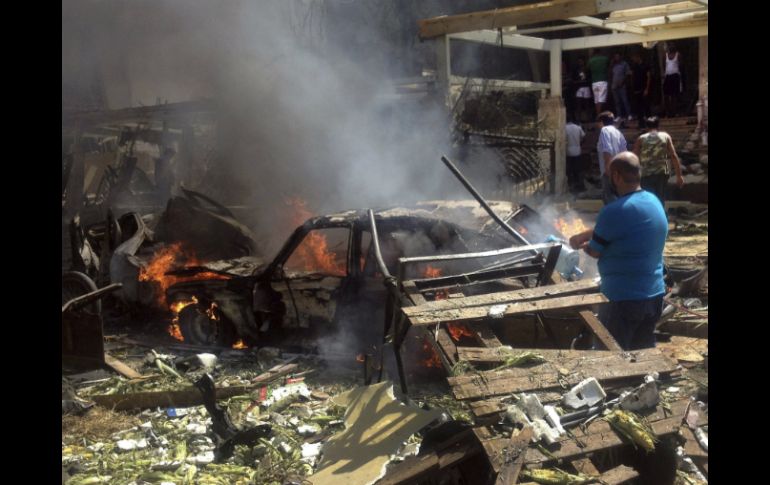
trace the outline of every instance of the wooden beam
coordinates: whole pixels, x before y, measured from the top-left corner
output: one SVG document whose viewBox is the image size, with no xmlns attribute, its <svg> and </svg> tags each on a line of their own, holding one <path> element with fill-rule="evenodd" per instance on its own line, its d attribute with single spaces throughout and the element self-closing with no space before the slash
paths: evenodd
<svg viewBox="0 0 770 485">
<path fill-rule="evenodd" d="M 529 49 L 533 50 L 544 51 L 550 50 L 550 40 L 518 34 L 503 34 L 501 39 L 500 32 L 493 30 L 481 30 L 477 31 L 453 34 L 448 37 L 454 40 L 461 40 L 492 45 L 513 48 Z"/>
<path fill-rule="evenodd" d="M 591 16 L 580 16 L 568 19 L 571 21 L 599 28 L 610 30 L 615 30 L 639 34 L 644 34 L 646 33 L 645 29 L 620 22 L 609 24 L 602 20 Z"/>
<path fill-rule="evenodd" d="M 404 312 L 410 316 L 432 311 L 458 309 L 481 305 L 496 304 L 537 299 L 556 296 L 563 296 L 575 293 L 592 292 L 599 290 L 599 282 L 589 279 L 578 281 L 517 290 L 491 293 L 460 298 L 445 299 L 422 303 L 418 306 L 404 308 Z"/>
<path fill-rule="evenodd" d="M 549 310 L 587 306 L 607 302 L 607 298 L 602 294 L 592 294 L 590 295 L 579 295 L 513 303 L 509 303 L 500 317 Z M 467 322 L 473 326 L 473 320 L 490 318 L 489 313 L 491 306 L 479 306 L 466 309 L 438 311 L 420 315 L 408 317 L 412 325 L 422 326 L 445 322 Z"/>
<path fill-rule="evenodd" d="M 561 20 L 582 15 L 594 15 L 630 7 L 647 7 L 668 4 L 671 0 L 554 0 L 531 4 L 463 14 L 430 18 L 418 21 L 419 34 L 422 39 L 427 39 L 447 34 L 488 29 L 496 29 L 514 25 L 518 26 L 557 20 Z"/>
<path fill-rule="evenodd" d="M 640 8 L 635 8 L 620 10 L 619 9 L 611 12 L 606 22 L 630 21 L 659 16 L 664 16 L 674 14 L 707 10 L 705 6 L 689 1 L 683 2 L 669 3 L 665 5 Z"/>
<path fill-rule="evenodd" d="M 621 347 L 607 329 L 590 310 L 584 310 L 578 313 L 580 317 L 586 325 L 599 340 L 607 350 L 616 351 L 622 351 Z"/>
<path fill-rule="evenodd" d="M 671 40 L 686 38 L 704 37 L 708 35 L 708 26 L 705 22 L 702 26 L 687 27 L 679 28 L 668 28 L 649 32 L 647 35 L 642 35 L 627 33 L 611 34 L 568 39 L 563 39 L 562 49 L 565 51 L 574 50 L 582 50 L 600 47 L 607 47 L 619 45 L 638 44 L 647 42 Z"/>
</svg>

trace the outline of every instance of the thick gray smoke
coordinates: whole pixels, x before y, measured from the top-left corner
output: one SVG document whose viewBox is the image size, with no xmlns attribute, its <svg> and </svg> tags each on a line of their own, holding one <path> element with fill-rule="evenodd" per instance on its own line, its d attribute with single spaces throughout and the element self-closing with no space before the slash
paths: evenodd
<svg viewBox="0 0 770 485">
<path fill-rule="evenodd" d="M 211 164 L 211 186 L 200 189 L 219 196 L 223 203 L 256 206 L 260 229 L 276 229 L 276 240 L 282 240 L 290 228 L 281 222 L 286 215 L 285 197 L 300 196 L 315 213 L 370 206 L 401 205 L 423 199 L 469 197 L 438 160 L 442 153 L 451 154 L 450 120 L 445 109 L 434 101 L 395 101 L 391 78 L 419 75 L 420 60 L 403 54 L 417 50 L 414 21 L 397 8 L 402 2 L 295 0 L 232 1 L 222 2 L 180 0 L 111 2 L 93 0 L 66 2 L 63 6 L 63 98 L 74 88 L 98 105 L 99 99 L 111 108 L 209 98 L 218 103 L 216 162 Z M 497 181 L 497 172 L 474 174 L 476 184 L 485 184 L 478 176 Z"/>
</svg>

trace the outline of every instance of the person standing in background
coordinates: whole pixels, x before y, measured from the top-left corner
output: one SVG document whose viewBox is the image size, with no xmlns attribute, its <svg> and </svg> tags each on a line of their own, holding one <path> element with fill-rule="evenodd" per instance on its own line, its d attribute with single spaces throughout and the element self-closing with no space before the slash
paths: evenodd
<svg viewBox="0 0 770 485">
<path fill-rule="evenodd" d="M 574 114 L 568 114 L 567 123 L 565 128 L 566 134 L 566 172 L 570 191 L 577 190 L 582 190 L 583 186 L 580 174 L 580 162 L 582 151 L 582 141 L 585 136 L 585 132 L 580 126 L 575 123 Z"/>
<path fill-rule="evenodd" d="M 614 156 L 627 150 L 627 143 L 624 136 L 614 125 L 614 117 L 613 113 L 609 111 L 600 113 L 599 120 L 602 126 L 599 136 L 597 146 L 597 151 L 599 159 L 604 205 L 608 204 L 617 198 L 610 179 L 608 169 L 610 163 Z"/>
<path fill-rule="evenodd" d="M 591 76 L 592 88 L 597 115 L 601 114 L 603 105 L 606 103 L 607 98 L 609 71 L 609 58 L 603 54 L 602 49 L 597 49 L 588 62 L 588 66 Z"/>
<path fill-rule="evenodd" d="M 622 57 L 620 53 L 616 52 L 613 56 L 613 60 L 611 70 L 611 82 L 613 98 L 616 110 L 621 122 L 625 119 L 630 117 L 631 113 L 629 101 L 626 89 L 626 81 L 631 72 L 629 65 Z"/>
<path fill-rule="evenodd" d="M 680 55 L 677 49 L 672 43 L 668 43 L 666 49 L 667 51 L 665 59 L 665 75 L 663 85 L 664 100 L 666 113 L 666 117 L 676 117 L 678 114 L 678 105 L 679 99 L 683 90 L 681 72 L 681 64 Z"/>
</svg>

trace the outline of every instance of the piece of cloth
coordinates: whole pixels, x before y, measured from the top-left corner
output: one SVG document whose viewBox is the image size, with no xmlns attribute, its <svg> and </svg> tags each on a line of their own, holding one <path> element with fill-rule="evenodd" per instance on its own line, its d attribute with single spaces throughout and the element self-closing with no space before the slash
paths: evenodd
<svg viewBox="0 0 770 485">
<path fill-rule="evenodd" d="M 609 153 L 611 158 L 612 158 L 619 153 L 627 150 L 627 142 L 624 135 L 613 125 L 606 126 L 603 126 L 600 132 L 597 145 L 597 152 L 599 156 L 600 173 L 605 174 L 605 162 L 602 153 Z"/>
<path fill-rule="evenodd" d="M 592 83 L 592 89 L 594 98 L 596 103 L 605 103 L 607 99 L 607 88 L 608 84 L 606 80 Z"/>
<path fill-rule="evenodd" d="M 621 61 L 614 64 L 611 69 L 612 73 L 612 88 L 615 89 L 625 84 L 626 77 L 630 74 L 631 70 L 627 62 L 625 61 Z"/>
<path fill-rule="evenodd" d="M 645 190 L 650 192 L 657 196 L 663 206 L 665 207 L 666 191 L 669 179 L 669 175 L 663 174 L 655 174 L 648 176 L 643 176 L 641 179 L 641 187 Z"/>
<path fill-rule="evenodd" d="M 642 169 L 642 175 L 646 177 L 657 174 L 662 174 L 666 175 L 670 174 L 670 167 L 671 163 L 668 150 L 668 143 L 672 141 L 670 135 L 664 132 L 654 130 L 640 136 L 640 148 L 639 159 Z"/>
<path fill-rule="evenodd" d="M 609 177 L 606 173 L 601 175 L 602 193 L 602 199 L 605 205 L 609 204 L 617 199 L 617 195 L 614 190 Z"/>
<path fill-rule="evenodd" d="M 566 148 L 567 156 L 576 157 L 580 156 L 582 151 L 581 146 L 583 137 L 585 137 L 585 132 L 579 125 L 570 122 L 566 124 L 565 130 L 566 132 Z"/>
<path fill-rule="evenodd" d="M 579 98 L 588 99 L 592 98 L 592 92 L 590 87 L 586 86 L 587 87 L 579 87 L 576 92 L 576 97 Z"/>
<path fill-rule="evenodd" d="M 681 82 L 681 78 L 680 74 L 672 74 L 670 75 L 666 75 L 664 79 L 664 85 L 663 87 L 664 95 L 669 96 L 673 96 L 681 94 L 682 90 Z"/>
<path fill-rule="evenodd" d="M 631 115 L 631 110 L 626 88 L 625 86 L 620 86 L 620 87 L 612 89 L 613 97 L 615 103 L 615 107 L 618 112 L 618 115 L 622 117 L 627 117 Z"/>
<path fill-rule="evenodd" d="M 600 306 L 598 318 L 624 350 L 636 350 L 655 347 L 655 325 L 661 316 L 663 307 L 663 294 L 649 299 L 638 300 L 612 301 Z"/>
<path fill-rule="evenodd" d="M 608 77 L 609 57 L 602 55 L 595 55 L 589 59 L 587 66 L 591 75 L 591 82 L 596 83 L 601 81 L 608 82 Z"/>
<path fill-rule="evenodd" d="M 600 211 L 589 247 L 600 254 L 598 261 L 598 267 L 601 278 L 600 288 L 610 301 L 635 300 L 645 300 L 665 293 L 663 277 L 663 250 L 668 232 L 668 223 L 663 206 L 658 198 L 653 194 L 644 190 L 640 190 L 625 195 L 605 206 Z"/>
</svg>

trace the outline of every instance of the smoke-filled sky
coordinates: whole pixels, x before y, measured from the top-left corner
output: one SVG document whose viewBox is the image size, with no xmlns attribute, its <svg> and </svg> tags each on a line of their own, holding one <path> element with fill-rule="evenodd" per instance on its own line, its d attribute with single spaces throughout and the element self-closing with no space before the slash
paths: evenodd
<svg viewBox="0 0 770 485">
<path fill-rule="evenodd" d="M 433 47 L 417 41 L 415 19 L 443 13 L 446 4 L 458 4 L 470 10 L 497 6 L 497 2 L 479 2 L 471 9 L 462 1 L 387 2 L 363 0 L 323 0 L 197 1 L 193 0 L 121 1 L 82 0 L 63 3 L 63 104 L 73 92 L 103 99 L 110 108 L 210 98 L 218 103 L 217 155 L 220 186 L 211 191 L 226 195 L 228 204 L 258 205 L 259 219 L 268 227 L 281 216 L 284 197 L 299 196 L 317 213 L 379 205 L 401 205 L 423 199 L 469 197 L 438 159 L 443 152 L 452 155 L 448 112 L 436 103 L 394 102 L 386 96 L 395 92 L 388 78 L 419 75 L 424 53 Z M 497 173 L 475 171 L 474 184 L 497 183 Z"/>
</svg>

